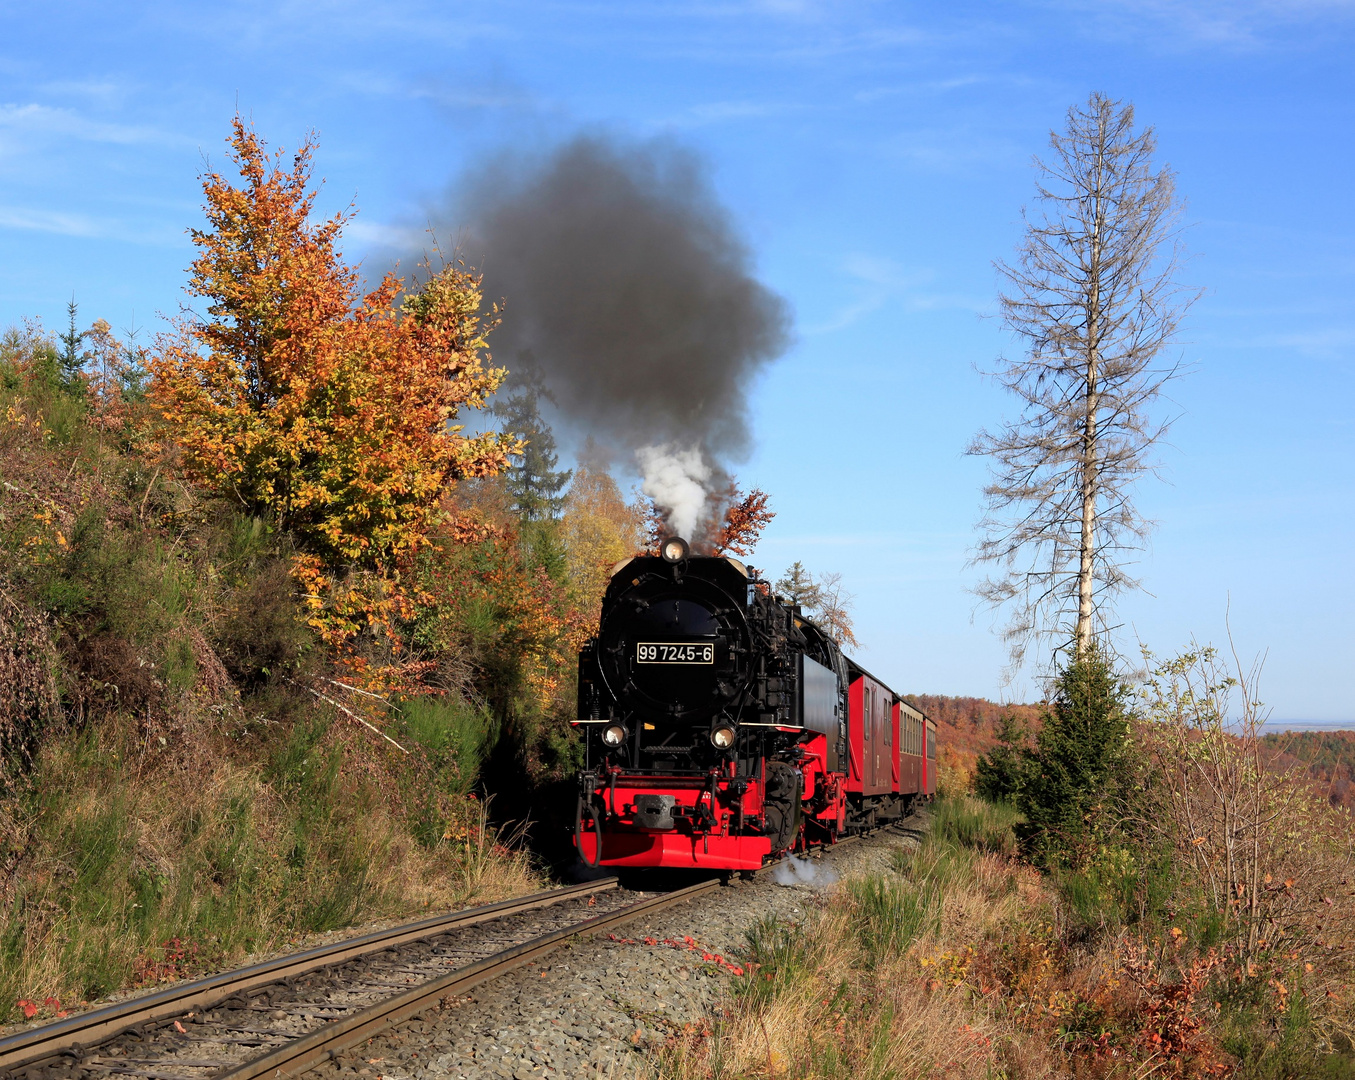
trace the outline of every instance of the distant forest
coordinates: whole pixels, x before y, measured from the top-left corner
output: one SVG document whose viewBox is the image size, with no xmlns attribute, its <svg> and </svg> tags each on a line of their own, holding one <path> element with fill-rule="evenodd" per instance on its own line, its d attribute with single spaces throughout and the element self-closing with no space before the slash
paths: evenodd
<svg viewBox="0 0 1355 1080">
<path fill-rule="evenodd" d="M 996 746 L 1001 717 L 1012 716 L 1024 721 L 1033 730 L 1037 728 L 1042 706 L 1035 704 L 1003 704 L 976 697 L 923 694 L 906 694 L 903 699 L 938 723 L 938 752 L 941 763 L 956 768 L 963 778 L 972 775 L 977 758 Z"/>
<path fill-rule="evenodd" d="M 955 765 L 964 774 L 970 774 L 977 757 L 988 752 L 996 743 L 1001 717 L 1012 716 L 1024 721 L 1032 731 L 1038 729 L 1042 706 L 1038 704 L 1003 704 L 976 697 L 923 694 L 907 694 L 903 698 L 937 723 L 942 762 Z M 1307 731 L 1267 734 L 1261 740 L 1277 770 L 1299 765 L 1306 771 L 1313 785 L 1335 806 L 1355 808 L 1355 731 Z"/>
<path fill-rule="evenodd" d="M 1275 755 L 1275 763 L 1281 767 L 1297 764 L 1304 766 L 1312 782 L 1323 791 L 1333 806 L 1355 807 L 1355 731 L 1307 731 L 1269 734 L 1262 738 L 1263 745 Z"/>
</svg>

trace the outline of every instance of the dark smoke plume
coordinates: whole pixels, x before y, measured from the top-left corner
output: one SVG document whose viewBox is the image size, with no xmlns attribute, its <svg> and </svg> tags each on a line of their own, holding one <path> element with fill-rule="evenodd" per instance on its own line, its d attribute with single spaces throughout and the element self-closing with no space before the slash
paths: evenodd
<svg viewBox="0 0 1355 1080">
<path fill-rule="evenodd" d="M 659 477 L 680 472 L 708 492 L 723 473 L 722 462 L 748 450 L 747 392 L 755 374 L 788 346 L 790 320 L 786 303 L 753 277 L 749 251 L 713 192 L 695 155 L 665 142 L 634 143 L 591 135 L 576 137 L 546 157 L 526 164 L 505 158 L 460 193 L 455 209 L 463 257 L 485 274 L 486 295 L 506 300 L 504 319 L 492 345 L 496 360 L 512 369 L 529 363 L 542 373 L 568 426 L 632 454 L 657 500 L 677 517 L 688 517 Z"/>
</svg>

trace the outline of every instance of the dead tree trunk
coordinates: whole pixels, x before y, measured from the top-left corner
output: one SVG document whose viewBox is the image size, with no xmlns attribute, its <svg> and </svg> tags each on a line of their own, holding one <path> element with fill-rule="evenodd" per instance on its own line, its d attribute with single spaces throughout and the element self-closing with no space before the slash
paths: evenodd
<svg viewBox="0 0 1355 1080">
<path fill-rule="evenodd" d="M 1156 467 L 1149 454 L 1168 426 L 1151 415 L 1164 385 L 1180 368 L 1159 363 L 1198 293 L 1177 283 L 1181 254 L 1176 235 L 1180 209 L 1169 168 L 1153 169 L 1154 132 L 1134 130 L 1133 109 L 1095 93 L 1084 107 L 1070 109 L 1065 133 L 1051 133 L 1052 158 L 1036 162 L 1038 215 L 1025 215 L 1028 229 L 1014 265 L 997 264 L 1007 286 L 999 298 L 1005 324 L 1023 342 L 1022 358 L 1002 361 L 992 375 L 1021 401 L 1021 415 L 994 432 L 980 431 L 968 451 L 990 457 L 993 471 L 974 561 L 998 568 L 977 590 L 989 604 L 1011 610 L 1004 634 L 1016 666 L 1033 640 L 1044 637 L 1083 656 L 1110 625 L 1110 598 L 1136 583 L 1124 570 L 1150 525 L 1134 509 L 1131 481 Z"/>
</svg>

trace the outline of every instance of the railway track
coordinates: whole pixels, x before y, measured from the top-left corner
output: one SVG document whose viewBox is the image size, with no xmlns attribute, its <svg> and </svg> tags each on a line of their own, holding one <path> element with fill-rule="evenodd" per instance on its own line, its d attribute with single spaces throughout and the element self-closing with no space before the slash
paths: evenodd
<svg viewBox="0 0 1355 1080">
<path fill-rule="evenodd" d="M 164 990 L 0 1039 L 0 1077 L 16 1080 L 92 1080 L 127 1076 L 161 1080 L 236 1080 L 296 1076 L 337 1053 L 452 996 L 541 956 L 572 937 L 594 934 L 718 888 L 717 880 L 659 895 L 625 892 L 610 878 L 411 923 Z"/>
<path fill-rule="evenodd" d="M 151 1080 L 259 1080 L 297 1076 L 386 1029 L 549 952 L 570 939 L 590 935 L 682 903 L 721 887 L 715 879 L 658 895 L 621 890 L 613 877 L 405 924 L 121 1002 L 0 1039 L 0 1080 L 114 1080 L 138 1076 Z"/>
</svg>

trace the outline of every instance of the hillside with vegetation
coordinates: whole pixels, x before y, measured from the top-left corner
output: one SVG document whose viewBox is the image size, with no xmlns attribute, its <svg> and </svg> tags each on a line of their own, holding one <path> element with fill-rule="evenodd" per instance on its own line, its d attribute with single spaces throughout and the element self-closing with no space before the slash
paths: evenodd
<svg viewBox="0 0 1355 1080">
<path fill-rule="evenodd" d="M 1351 817 L 1304 784 L 1302 768 L 1283 769 L 1260 739 L 1252 686 L 1223 667 L 1215 653 L 1205 648 L 1159 663 L 1145 684 L 1131 688 L 1096 651 L 1063 667 L 1035 726 L 1012 715 L 974 773 L 975 795 L 948 773 L 916 846 L 901 840 L 884 866 L 850 877 L 807 906 L 801 921 L 756 925 L 721 1008 L 707 1025 L 674 1032 L 652 1065 L 661 1080 L 906 1077 L 1036 1080 L 1040 1078 L 1242 1077 L 1268 1080 L 1355 1077 L 1355 847 Z"/>
<path fill-rule="evenodd" d="M 938 757 L 941 770 L 948 775 L 951 787 L 967 787 L 971 781 L 979 759 L 991 750 L 1001 741 L 1004 725 L 1014 721 L 1032 730 L 1038 726 L 1042 707 L 1034 704 L 998 703 L 978 697 L 920 694 L 904 694 L 904 699 L 938 724 Z"/>
<path fill-rule="evenodd" d="M 194 974 L 306 934 L 369 919 L 525 892 L 542 880 L 532 860 L 490 821 L 528 820 L 529 806 L 487 808 L 482 777 L 491 758 L 522 790 L 568 772 L 575 758 L 567 726 L 577 645 L 589 634 L 604 568 L 642 543 L 640 516 L 604 471 L 555 472 L 549 435 L 533 428 L 529 388 L 504 388 L 505 429 L 469 437 L 460 426 L 505 380 L 486 350 L 495 317 L 471 271 L 449 265 L 406 284 L 390 277 L 365 296 L 334 248 L 343 219 L 313 223 L 308 146 L 287 165 L 238 122 L 231 143 L 240 181 L 204 176 L 206 212 L 187 291 L 207 314 L 189 314 L 152 344 L 120 339 L 103 320 L 53 336 L 35 324 L 9 329 L 0 344 L 0 1020 L 57 1014 L 120 988 Z M 555 499 L 553 514 L 538 515 L 539 498 Z"/>
<path fill-rule="evenodd" d="M 1287 771 L 1298 770 L 1306 775 L 1310 784 L 1324 795 L 1333 806 L 1355 808 L 1355 731 L 1304 731 L 1266 734 L 1263 738 L 1263 744 L 1275 768 Z"/>
</svg>

